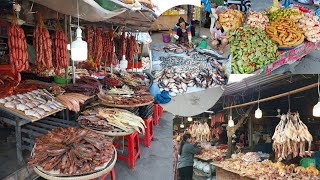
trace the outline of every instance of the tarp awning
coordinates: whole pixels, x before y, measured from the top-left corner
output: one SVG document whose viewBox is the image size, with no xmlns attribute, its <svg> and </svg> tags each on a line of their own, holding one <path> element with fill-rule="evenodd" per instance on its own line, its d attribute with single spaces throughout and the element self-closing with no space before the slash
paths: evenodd
<svg viewBox="0 0 320 180">
<path fill-rule="evenodd" d="M 113 17 L 123 13 L 128 9 L 126 8 L 122 8 L 112 11 L 107 10 L 100 6 L 98 3 L 93 0 L 79 0 L 79 10 L 80 18 L 87 21 L 94 22 L 105 21 Z M 63 14 L 70 15 L 74 17 L 78 17 L 77 8 L 77 0 L 30 0 L 36 3 L 40 4 L 54 10 Z"/>
</svg>

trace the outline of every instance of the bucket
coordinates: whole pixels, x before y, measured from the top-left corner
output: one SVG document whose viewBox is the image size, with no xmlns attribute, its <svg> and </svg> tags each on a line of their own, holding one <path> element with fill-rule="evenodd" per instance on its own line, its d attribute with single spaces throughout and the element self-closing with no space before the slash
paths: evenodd
<svg viewBox="0 0 320 180">
<path fill-rule="evenodd" d="M 207 41 L 205 40 L 201 40 L 201 42 L 200 42 L 198 47 L 201 49 L 206 49 L 207 47 Z"/>
<path fill-rule="evenodd" d="M 170 36 L 170 34 L 166 33 L 163 33 L 162 35 L 164 44 L 165 43 L 169 43 L 171 41 Z"/>
<path fill-rule="evenodd" d="M 301 166 L 305 168 L 310 167 L 308 166 L 312 166 L 316 167 L 316 160 L 313 158 L 303 158 L 302 160 L 301 158 L 300 165 Z"/>
</svg>

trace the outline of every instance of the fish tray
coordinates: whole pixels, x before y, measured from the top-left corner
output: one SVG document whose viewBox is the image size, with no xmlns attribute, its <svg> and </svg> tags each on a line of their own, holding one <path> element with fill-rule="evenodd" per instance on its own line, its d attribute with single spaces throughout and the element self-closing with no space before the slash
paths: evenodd
<svg viewBox="0 0 320 180">
<path fill-rule="evenodd" d="M 113 137 L 117 137 L 124 136 L 132 134 L 136 130 L 132 129 L 131 130 L 127 132 L 118 128 L 114 127 L 116 128 L 112 130 L 104 130 L 96 128 L 80 125 L 80 126 L 84 128 L 95 132 L 101 134 Z"/>
<path fill-rule="evenodd" d="M 139 107 L 148 105 L 154 102 L 155 101 L 152 101 L 148 102 L 141 104 L 126 105 L 111 104 L 106 103 L 102 102 L 100 102 L 100 104 L 111 107 L 124 108 L 128 108 Z"/>
<path fill-rule="evenodd" d="M 112 159 L 108 162 L 104 164 L 104 166 L 91 173 L 82 174 L 78 175 L 64 175 L 54 174 L 51 172 L 46 171 L 42 170 L 42 168 L 36 166 L 33 169 L 38 175 L 46 179 L 51 180 L 83 180 L 94 179 L 99 177 L 110 172 L 113 168 L 114 167 L 117 160 L 117 152 L 115 148 L 114 146 L 114 153 Z"/>
</svg>

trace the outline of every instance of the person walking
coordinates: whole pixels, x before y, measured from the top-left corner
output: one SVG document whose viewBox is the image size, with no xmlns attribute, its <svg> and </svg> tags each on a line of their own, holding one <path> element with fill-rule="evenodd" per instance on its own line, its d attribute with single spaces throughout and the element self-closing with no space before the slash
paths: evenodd
<svg viewBox="0 0 320 180">
<path fill-rule="evenodd" d="M 188 134 L 184 134 L 183 137 L 180 147 L 179 152 L 180 156 L 178 160 L 178 169 L 180 180 L 192 180 L 193 172 L 194 155 L 196 154 L 200 154 L 202 150 L 194 146 L 196 145 L 191 144 L 192 142 L 191 134 L 187 133 Z"/>
</svg>

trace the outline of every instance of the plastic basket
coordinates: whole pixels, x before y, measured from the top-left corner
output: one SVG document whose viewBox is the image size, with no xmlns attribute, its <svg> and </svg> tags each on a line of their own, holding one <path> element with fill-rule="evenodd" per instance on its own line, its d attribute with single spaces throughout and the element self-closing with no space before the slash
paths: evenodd
<svg viewBox="0 0 320 180">
<path fill-rule="evenodd" d="M 171 35 L 167 33 L 163 33 L 162 36 L 163 38 L 163 42 L 166 43 L 170 43 L 171 39 L 170 36 Z"/>
<path fill-rule="evenodd" d="M 300 165 L 301 166 L 305 168 L 310 167 L 308 166 L 312 166 L 316 167 L 316 160 L 313 158 L 303 158 L 302 160 L 301 158 Z"/>
</svg>

